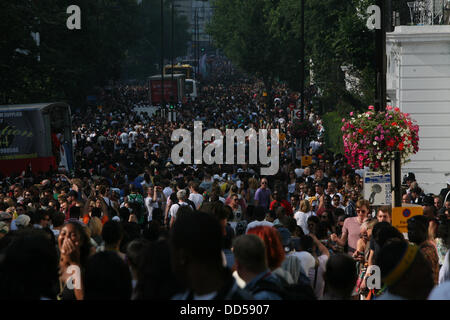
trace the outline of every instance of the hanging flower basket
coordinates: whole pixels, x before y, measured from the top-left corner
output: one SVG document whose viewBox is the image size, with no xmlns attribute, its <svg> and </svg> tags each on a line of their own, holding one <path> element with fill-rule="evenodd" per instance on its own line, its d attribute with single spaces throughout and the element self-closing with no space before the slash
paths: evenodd
<svg viewBox="0 0 450 320">
<path fill-rule="evenodd" d="M 410 117 L 408 113 L 402 113 L 399 108 L 395 108 L 388 106 L 385 111 L 379 112 L 374 112 L 374 107 L 369 105 L 369 111 L 356 115 L 351 111 L 349 120 L 342 119 L 343 124 L 342 129 L 345 154 L 349 164 L 354 168 L 360 168 L 369 167 L 372 171 L 376 171 L 386 173 L 390 171 L 390 162 L 395 156 L 394 152 L 399 151 L 402 164 L 406 163 L 412 155 L 418 152 L 419 134 L 418 136 L 419 126 Z"/>
<path fill-rule="evenodd" d="M 314 126 L 310 121 L 306 119 L 302 121 L 303 120 L 295 119 L 289 130 L 292 137 L 298 139 L 302 139 L 313 140 L 317 138 L 317 130 Z"/>
</svg>

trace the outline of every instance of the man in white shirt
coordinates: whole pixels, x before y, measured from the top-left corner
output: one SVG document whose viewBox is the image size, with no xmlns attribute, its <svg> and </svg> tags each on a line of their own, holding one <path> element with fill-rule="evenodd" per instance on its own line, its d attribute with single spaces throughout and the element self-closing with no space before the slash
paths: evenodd
<svg viewBox="0 0 450 320">
<path fill-rule="evenodd" d="M 119 137 L 120 137 L 122 144 L 123 145 L 128 145 L 129 140 L 129 136 L 127 132 L 123 132 Z"/>
<path fill-rule="evenodd" d="M 133 130 L 129 132 L 129 143 L 128 145 L 130 149 L 133 147 L 136 141 L 136 139 L 138 135 L 139 134 L 135 131 Z"/>
<path fill-rule="evenodd" d="M 337 193 L 336 187 L 336 183 L 333 181 L 329 181 L 327 187 L 326 191 L 324 192 L 332 198 L 336 195 L 338 195 L 340 199 L 340 202 L 343 202 L 343 197 L 338 191 Z"/>
<path fill-rule="evenodd" d="M 172 205 L 169 210 L 170 220 L 170 227 L 171 229 L 176 219 L 177 213 L 180 207 L 183 206 L 188 206 L 188 204 L 189 203 L 185 202 L 186 198 L 186 190 L 182 189 L 177 192 L 177 195 L 178 203 Z"/>
<path fill-rule="evenodd" d="M 191 183 L 190 181 L 189 188 L 190 192 L 189 199 L 190 200 L 194 203 L 197 210 L 199 209 L 204 200 L 202 195 L 198 193 L 199 189 L 199 184 L 193 181 Z"/>
<path fill-rule="evenodd" d="M 147 187 L 147 196 L 144 201 L 145 205 L 148 215 L 148 221 L 152 221 L 152 213 L 154 208 L 161 208 L 164 195 L 162 193 L 158 196 L 157 189 L 152 186 Z"/>
</svg>

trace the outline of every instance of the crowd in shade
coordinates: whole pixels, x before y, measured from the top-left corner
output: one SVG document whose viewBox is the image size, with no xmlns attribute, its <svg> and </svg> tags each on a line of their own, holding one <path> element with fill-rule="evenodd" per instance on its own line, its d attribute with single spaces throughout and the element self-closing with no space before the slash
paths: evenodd
<svg viewBox="0 0 450 320">
<path fill-rule="evenodd" d="M 312 156 L 312 164 L 301 166 L 288 128 L 291 117 L 288 106 L 294 94 L 284 84 L 276 84 L 270 95 L 265 94 L 262 82 L 229 68 L 229 64 L 219 59 L 214 62 L 213 77 L 204 83 L 199 97 L 176 106 L 177 121 L 171 122 L 160 114 L 136 113 L 133 108 L 148 106 L 146 86 L 120 86 L 104 91 L 101 108 L 88 108 L 85 112 L 72 114 L 75 167 L 74 172 L 20 173 L 0 179 L 0 295 L 2 299 L 115 300 L 281 300 L 450 299 L 449 234 L 450 183 L 438 195 L 424 194 L 412 173 L 404 177 L 403 202 L 422 206 L 424 214 L 408 219 L 407 234 L 400 233 L 392 224 L 392 207 L 374 207 L 363 196 L 363 170 L 353 170 L 342 155 L 328 152 L 323 143 L 324 127 L 318 113 L 307 104 L 306 117 L 317 129 L 317 138 L 307 142 L 305 151 Z M 171 132 L 178 128 L 193 129 L 194 120 L 202 121 L 205 129 L 279 129 L 286 137 L 280 140 L 280 167 L 275 175 L 261 176 L 259 165 L 238 165 L 174 164 L 170 153 L 176 142 L 171 141 Z M 371 276 L 375 265 L 380 270 L 380 283 L 374 286 Z"/>
</svg>

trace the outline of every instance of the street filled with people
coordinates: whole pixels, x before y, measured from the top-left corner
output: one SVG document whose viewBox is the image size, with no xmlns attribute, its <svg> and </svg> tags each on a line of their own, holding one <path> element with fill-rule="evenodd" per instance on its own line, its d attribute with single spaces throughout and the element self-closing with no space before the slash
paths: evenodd
<svg viewBox="0 0 450 320">
<path fill-rule="evenodd" d="M 306 103 L 305 116 L 316 128 L 316 137 L 304 142 L 303 154 L 311 155 L 312 163 L 303 166 L 290 128 L 293 118 L 288 105 L 298 98 L 285 84 L 276 83 L 269 94 L 260 79 L 244 75 L 219 57 L 213 64 L 211 77 L 203 82 L 200 94 L 195 100 L 175 104 L 176 121 L 169 121 L 167 114 L 160 111 L 152 114 L 133 110 L 150 106 L 146 85 L 117 85 L 103 91 L 100 97 L 101 107 L 88 107 L 72 114 L 75 169 L 71 172 L 20 173 L 0 179 L 0 295 L 2 299 L 85 300 L 105 299 L 140 300 L 398 300 L 450 299 L 450 237 L 449 233 L 450 183 L 438 194 L 425 194 L 412 172 L 404 177 L 403 203 L 422 206 L 424 214 L 408 219 L 408 231 L 405 235 L 392 225 L 392 206 L 371 206 L 363 196 L 363 170 L 352 169 L 342 154 L 332 154 L 324 143 L 326 128 L 317 110 Z M 170 153 L 178 141 L 171 141 L 172 131 L 181 128 L 194 132 L 194 121 L 203 121 L 203 130 L 216 129 L 225 134 L 227 129 L 279 129 L 279 171 L 274 175 L 260 175 L 261 164 L 175 164 Z M 202 141 L 205 147 L 212 141 Z"/>
</svg>

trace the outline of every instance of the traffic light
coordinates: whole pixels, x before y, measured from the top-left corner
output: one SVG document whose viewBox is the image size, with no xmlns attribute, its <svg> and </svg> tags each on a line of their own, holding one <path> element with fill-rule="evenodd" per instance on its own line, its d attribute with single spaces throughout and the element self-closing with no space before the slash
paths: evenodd
<svg viewBox="0 0 450 320">
<path fill-rule="evenodd" d="M 174 109 L 174 105 L 172 104 L 170 104 L 169 107 L 170 110 L 173 110 Z"/>
</svg>

